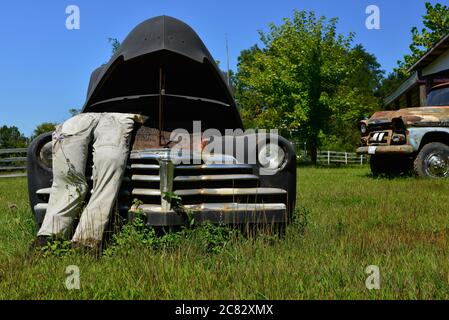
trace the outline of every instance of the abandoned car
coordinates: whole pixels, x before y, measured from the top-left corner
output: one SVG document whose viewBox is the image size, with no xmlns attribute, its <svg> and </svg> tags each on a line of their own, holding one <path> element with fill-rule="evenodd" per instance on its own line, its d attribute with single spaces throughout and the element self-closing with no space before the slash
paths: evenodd
<svg viewBox="0 0 449 320">
<path fill-rule="evenodd" d="M 360 125 L 361 135 L 361 147 L 357 148 L 357 153 L 371 155 L 370 160 L 371 169 L 374 176 L 382 174 L 400 174 L 413 170 L 419 177 L 444 178 L 449 177 L 449 82 L 432 88 L 428 95 L 426 107 L 407 108 L 394 111 L 386 111 L 376 112 L 370 119 L 361 121 Z"/>
<path fill-rule="evenodd" d="M 295 204 L 296 190 L 296 156 L 291 143 L 282 137 L 270 135 L 268 141 L 256 141 L 255 145 L 248 145 L 246 152 L 253 148 L 258 156 L 256 163 L 241 161 L 236 157 L 235 150 L 224 150 L 222 156 L 228 160 L 222 163 L 207 163 L 200 155 L 200 161 L 187 163 L 174 160 L 172 150 L 174 143 L 169 139 L 173 130 L 182 129 L 192 135 L 195 121 L 200 122 L 202 132 L 208 129 L 213 129 L 222 134 L 223 141 L 237 138 L 225 135 L 227 130 L 243 129 L 243 124 L 231 92 L 222 73 L 199 37 L 189 26 L 175 18 L 161 16 L 144 21 L 132 30 L 107 64 L 92 72 L 86 102 L 81 112 L 114 112 L 137 113 L 147 116 L 148 120 L 134 130 L 126 173 L 121 185 L 121 191 L 117 200 L 116 211 L 126 219 L 133 216 L 136 210 L 145 215 L 148 225 L 158 227 L 179 226 L 187 223 L 187 217 L 176 212 L 167 194 L 176 195 L 197 221 L 231 224 L 285 224 L 291 219 Z M 38 225 L 43 221 L 52 184 L 52 161 L 51 132 L 37 137 L 30 146 L 28 152 L 28 182 L 30 203 Z M 267 147 L 278 150 L 278 157 L 269 161 L 259 161 Z M 207 142 L 200 141 L 199 145 L 191 145 L 189 156 L 194 157 Z M 86 173 L 88 183 L 92 188 L 91 167 L 88 162 Z M 268 164 L 273 173 L 268 175 L 261 174 L 263 167 Z"/>
</svg>

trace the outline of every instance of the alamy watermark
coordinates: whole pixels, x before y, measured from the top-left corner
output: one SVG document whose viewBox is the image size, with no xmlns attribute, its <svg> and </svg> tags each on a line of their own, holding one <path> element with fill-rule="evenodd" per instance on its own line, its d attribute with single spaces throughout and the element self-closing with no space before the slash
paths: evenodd
<svg viewBox="0 0 449 320">
<path fill-rule="evenodd" d="M 175 164 L 227 164 L 242 164 L 259 165 L 259 171 L 260 175 L 273 175 L 280 171 L 286 165 L 287 159 L 287 152 L 285 147 L 280 143 L 277 129 L 267 130 L 260 129 L 256 131 L 253 129 L 248 129 L 244 131 L 241 129 L 228 129 L 224 130 L 224 136 L 220 130 L 211 128 L 202 131 L 201 125 L 201 121 L 193 121 L 193 134 L 185 129 L 176 129 L 171 132 L 170 141 L 175 142 L 170 151 L 170 159 Z"/>
<path fill-rule="evenodd" d="M 80 10 L 78 6 L 76 5 L 70 5 L 66 7 L 65 13 L 68 15 L 65 22 L 65 25 L 68 30 L 79 30 L 80 28 Z"/>
<path fill-rule="evenodd" d="M 74 265 L 70 265 L 66 268 L 65 272 L 66 276 L 65 282 L 65 286 L 67 290 L 80 290 L 80 270 L 78 266 Z"/>
<path fill-rule="evenodd" d="M 380 30 L 381 27 L 380 22 L 380 8 L 376 5 L 369 5 L 368 7 L 367 5 L 365 12 L 368 16 L 365 21 L 365 25 L 368 30 Z"/>
<path fill-rule="evenodd" d="M 371 291 L 371 290 L 375 289 L 376 290 L 380 290 L 380 270 L 378 266 L 374 265 L 369 266 L 365 268 L 365 273 L 369 275 L 366 279 L 365 284 L 366 288 Z"/>
</svg>

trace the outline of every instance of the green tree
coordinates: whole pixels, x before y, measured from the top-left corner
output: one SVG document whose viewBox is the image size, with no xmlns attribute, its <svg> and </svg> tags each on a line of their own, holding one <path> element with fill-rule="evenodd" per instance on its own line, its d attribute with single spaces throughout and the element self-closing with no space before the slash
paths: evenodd
<svg viewBox="0 0 449 320">
<path fill-rule="evenodd" d="M 367 103 L 363 97 L 372 94 L 371 89 L 378 85 L 378 64 L 364 64 L 367 57 L 375 59 L 364 51 L 362 47 L 352 48 L 353 34 L 345 36 L 336 32 L 337 19 L 328 20 L 324 17 L 317 18 L 313 12 L 295 11 L 292 19 L 286 18 L 281 26 L 270 24 L 268 33 L 259 32 L 263 48 L 255 46 L 241 53 L 238 63 L 238 69 L 235 79 L 237 101 L 246 125 L 263 128 L 279 128 L 282 134 L 305 141 L 311 156 L 312 163 L 316 163 L 318 148 L 326 135 L 332 133 L 335 122 L 356 122 L 350 126 L 354 128 L 360 115 L 371 110 L 373 104 L 377 105 L 377 99 Z M 366 83 L 366 88 L 360 88 L 359 81 Z"/>
<path fill-rule="evenodd" d="M 449 7 L 438 3 L 434 5 L 426 1 L 425 5 L 426 9 L 426 13 L 423 17 L 423 27 L 420 32 L 416 26 L 411 29 L 412 38 L 412 42 L 410 46 L 411 53 L 404 56 L 403 61 L 398 61 L 398 68 L 395 70 L 399 73 L 404 73 L 420 59 L 420 57 L 436 43 L 449 33 Z"/>
<path fill-rule="evenodd" d="M 16 126 L 12 126 L 10 127 L 5 125 L 1 127 L 0 128 L 0 149 L 15 148 L 23 148 L 27 146 L 28 144 L 28 140 L 19 130 Z"/>
<path fill-rule="evenodd" d="M 363 118 L 368 117 L 380 108 L 381 102 L 379 92 L 383 78 L 384 72 L 380 69 L 380 65 L 374 55 L 367 52 L 362 45 L 356 45 L 349 53 L 352 71 L 347 78 L 342 80 L 334 97 L 333 101 L 337 102 L 332 111 L 329 121 L 330 125 L 326 133 L 322 132 L 321 137 L 322 144 L 324 148 L 334 150 L 349 151 L 353 151 L 355 146 L 359 143 L 360 139 L 359 121 Z"/>
<path fill-rule="evenodd" d="M 383 79 L 382 82 L 381 86 L 377 93 L 381 100 L 382 101 L 395 90 L 406 80 L 408 76 L 406 73 L 402 72 L 391 72 L 388 76 Z M 385 106 L 381 104 L 381 108 L 385 108 Z"/>
<path fill-rule="evenodd" d="M 111 44 L 112 48 L 112 55 L 114 55 L 117 51 L 121 45 L 120 41 L 116 38 L 114 38 L 110 37 L 109 39 L 108 37 L 108 42 Z"/>
<path fill-rule="evenodd" d="M 71 108 L 70 110 L 69 108 L 69 112 L 71 116 L 72 117 L 73 117 L 81 113 L 82 110 L 80 109 L 75 108 Z"/>
<path fill-rule="evenodd" d="M 51 132 L 52 132 L 55 130 L 57 123 L 44 122 L 44 123 L 38 125 L 35 129 L 33 133 L 32 138 L 33 139 L 40 135 L 44 133 Z"/>
</svg>

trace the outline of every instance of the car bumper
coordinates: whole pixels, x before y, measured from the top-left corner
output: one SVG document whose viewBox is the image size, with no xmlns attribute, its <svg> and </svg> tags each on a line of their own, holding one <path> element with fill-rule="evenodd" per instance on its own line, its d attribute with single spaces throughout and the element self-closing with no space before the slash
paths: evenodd
<svg viewBox="0 0 449 320">
<path fill-rule="evenodd" d="M 359 154 L 367 154 L 371 155 L 378 154 L 410 154 L 414 152 L 413 146 L 409 145 L 395 145 L 393 146 L 368 146 L 360 147 L 355 151 Z"/>
<path fill-rule="evenodd" d="M 185 208 L 189 211 L 189 215 L 198 223 L 206 221 L 216 224 L 228 224 L 232 225 L 253 224 L 261 224 L 284 223 L 288 222 L 288 216 L 285 204 L 237 204 L 239 203 L 227 204 L 220 203 L 218 204 L 208 203 L 199 205 L 186 205 Z M 172 210 L 162 212 L 160 206 L 146 205 L 142 205 L 137 209 L 132 209 L 129 211 L 130 219 L 138 212 L 142 214 L 146 217 L 148 225 L 161 227 L 168 226 L 179 226 L 186 225 L 188 218 L 186 214 L 178 213 Z"/>
</svg>

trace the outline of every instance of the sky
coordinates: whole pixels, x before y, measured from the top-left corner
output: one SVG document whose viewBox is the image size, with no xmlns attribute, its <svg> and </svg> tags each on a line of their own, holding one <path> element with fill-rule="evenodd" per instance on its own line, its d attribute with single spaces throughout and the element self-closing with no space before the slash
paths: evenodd
<svg viewBox="0 0 449 320">
<path fill-rule="evenodd" d="M 354 44 L 361 43 L 368 52 L 375 54 L 383 69 L 389 72 L 396 66 L 396 62 L 408 52 L 411 39 L 410 30 L 413 26 L 422 27 L 422 16 L 425 12 L 424 0 L 277 0 L 273 1 L 259 0 L 119 0 L 112 1 L 100 0 L 18 0 L 1 2 L 0 10 L 0 125 L 17 126 L 26 136 L 30 136 L 37 125 L 43 122 L 61 122 L 70 117 L 68 109 L 79 108 L 84 104 L 90 74 L 95 68 L 108 61 L 111 55 L 111 46 L 107 38 L 123 39 L 137 24 L 149 18 L 160 15 L 172 16 L 184 21 L 196 31 L 215 59 L 221 61 L 221 67 L 226 68 L 226 33 L 229 45 L 230 68 L 235 70 L 240 51 L 260 43 L 258 30 L 267 31 L 270 23 L 281 24 L 284 17 L 292 17 L 293 10 L 311 10 L 328 18 L 339 17 L 338 30 L 342 34 L 356 33 Z M 74 4 L 80 9 L 80 29 L 68 30 L 66 26 L 66 7 Z M 368 16 L 365 11 L 369 5 L 376 5 L 380 10 L 380 29 L 367 29 L 365 23 Z M 449 0 L 429 1 L 448 4 Z"/>
</svg>

